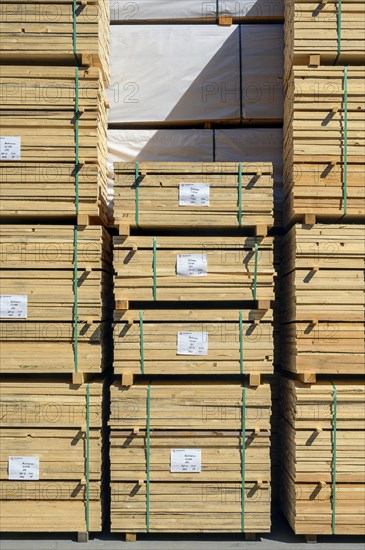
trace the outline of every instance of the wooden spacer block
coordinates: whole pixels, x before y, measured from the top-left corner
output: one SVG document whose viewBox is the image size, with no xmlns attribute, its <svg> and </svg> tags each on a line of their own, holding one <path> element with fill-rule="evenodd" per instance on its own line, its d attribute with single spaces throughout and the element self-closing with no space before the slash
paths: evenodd
<svg viewBox="0 0 365 550">
<path fill-rule="evenodd" d="M 87 484 L 86 483 L 86 478 L 84 477 L 83 476 L 80 480 L 80 484 L 83 485 Z"/>
<path fill-rule="evenodd" d="M 77 535 L 77 542 L 80 543 L 88 543 L 89 541 L 89 533 L 87 532 L 78 532 Z"/>
<path fill-rule="evenodd" d="M 319 266 L 317 265 L 315 265 L 311 267 L 311 271 L 316 272 L 320 271 L 319 270 Z"/>
<path fill-rule="evenodd" d="M 318 324 L 318 320 L 317 318 L 313 318 L 311 321 L 311 324 L 314 325 Z"/>
<path fill-rule="evenodd" d="M 253 387 L 257 387 L 260 386 L 261 382 L 261 374 L 259 373 L 250 373 L 249 378 L 249 385 Z"/>
<path fill-rule="evenodd" d="M 133 434 L 136 435 L 139 433 L 140 429 L 139 427 L 134 427 L 132 431 Z"/>
<path fill-rule="evenodd" d="M 204 129 L 211 129 L 212 127 L 212 123 L 210 122 L 205 122 L 204 125 Z"/>
<path fill-rule="evenodd" d="M 77 225 L 82 226 L 86 226 L 90 225 L 90 218 L 88 214 L 78 214 L 77 219 Z"/>
<path fill-rule="evenodd" d="M 245 540 L 248 541 L 256 541 L 257 539 L 257 534 L 255 533 L 245 533 Z"/>
<path fill-rule="evenodd" d="M 90 318 L 86 320 L 86 325 L 90 325 L 90 327 L 93 323 L 93 319 Z"/>
<path fill-rule="evenodd" d="M 317 535 L 305 535 L 305 539 L 306 543 L 315 544 L 317 543 Z"/>
<path fill-rule="evenodd" d="M 134 252 L 138 251 L 138 247 L 135 243 L 132 247 L 132 249 Z"/>
<path fill-rule="evenodd" d="M 331 112 L 335 114 L 336 113 L 338 112 L 339 108 L 338 106 L 333 106 L 331 110 Z"/>
<path fill-rule="evenodd" d="M 232 26 L 233 22 L 233 18 L 228 16 L 219 16 L 218 19 L 218 25 L 221 26 Z"/>
<path fill-rule="evenodd" d="M 84 377 L 83 373 L 79 372 L 73 372 L 72 375 L 72 383 L 75 385 L 82 385 L 84 382 Z"/>
<path fill-rule="evenodd" d="M 130 236 L 130 226 L 128 225 L 122 224 L 118 224 L 117 227 L 119 235 L 119 236 L 128 237 Z"/>
<path fill-rule="evenodd" d="M 319 434 L 320 433 L 323 431 L 322 427 L 316 427 L 314 431 Z"/>
<path fill-rule="evenodd" d="M 136 542 L 137 540 L 137 534 L 135 533 L 125 533 L 125 541 L 128 542 Z"/>
<path fill-rule="evenodd" d="M 139 173 L 140 176 L 142 177 L 146 177 L 148 175 L 148 171 L 146 170 L 141 170 Z"/>
<path fill-rule="evenodd" d="M 134 374 L 132 373 L 123 373 L 122 376 L 122 380 L 121 382 L 122 386 L 132 386 L 134 382 Z"/>
<path fill-rule="evenodd" d="M 129 302 L 124 300 L 116 300 L 115 306 L 116 310 L 127 311 L 129 308 Z"/>
<path fill-rule="evenodd" d="M 259 225 L 255 227 L 255 236 L 261 237 L 265 237 L 267 235 L 268 229 L 267 225 Z"/>
<path fill-rule="evenodd" d="M 297 375 L 299 376 L 298 377 L 301 382 L 307 384 L 315 384 L 316 382 L 316 374 L 314 373 L 301 373 Z"/>
<path fill-rule="evenodd" d="M 319 485 L 321 489 L 325 487 L 327 486 L 325 485 L 327 485 L 325 481 L 322 481 L 318 482 L 318 484 Z"/>
<path fill-rule="evenodd" d="M 312 66 L 318 67 L 321 64 L 320 55 L 316 54 L 309 56 L 309 65 Z"/>
<path fill-rule="evenodd" d="M 260 169 L 259 168 L 256 172 L 256 176 L 259 177 L 263 176 L 262 175 L 262 170 Z"/>
<path fill-rule="evenodd" d="M 92 54 L 88 53 L 82 53 L 81 56 L 81 64 L 85 66 L 92 66 L 93 64 L 93 58 Z"/>
<path fill-rule="evenodd" d="M 268 300 L 258 300 L 257 303 L 257 309 L 259 310 L 263 310 L 268 311 L 270 308 L 270 301 Z"/>
<path fill-rule="evenodd" d="M 84 270 L 89 273 L 92 271 L 92 267 L 90 265 L 86 265 L 88 266 L 85 266 Z"/>
<path fill-rule="evenodd" d="M 316 217 L 315 214 L 305 214 L 304 219 L 304 224 L 307 225 L 315 225 L 316 221 Z"/>
</svg>

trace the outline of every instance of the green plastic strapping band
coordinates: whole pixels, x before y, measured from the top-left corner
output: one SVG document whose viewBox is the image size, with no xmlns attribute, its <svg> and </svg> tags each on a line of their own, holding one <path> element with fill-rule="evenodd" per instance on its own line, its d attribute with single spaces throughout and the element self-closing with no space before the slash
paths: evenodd
<svg viewBox="0 0 365 550">
<path fill-rule="evenodd" d="M 238 166 L 238 222 L 240 227 L 242 224 L 242 178 L 243 180 L 242 171 L 242 163 L 240 162 Z"/>
<path fill-rule="evenodd" d="M 137 161 L 135 164 L 135 221 L 137 228 L 139 225 L 139 164 Z"/>
<path fill-rule="evenodd" d="M 155 302 L 157 298 L 157 238 L 153 236 L 153 298 Z"/>
<path fill-rule="evenodd" d="M 336 386 L 333 384 L 333 445 L 332 468 L 332 530 L 332 534 L 335 535 L 336 519 L 336 498 L 337 464 L 337 390 Z"/>
<path fill-rule="evenodd" d="M 140 358 L 141 374 L 145 375 L 144 374 L 144 340 L 143 319 L 143 312 L 144 311 L 140 310 L 139 317 L 139 321 L 140 341 Z"/>
<path fill-rule="evenodd" d="M 73 0 L 73 52 L 76 59 L 77 57 L 77 1 Z"/>
<path fill-rule="evenodd" d="M 259 250 L 257 238 L 255 238 L 255 254 L 254 273 L 253 293 L 253 299 L 256 300 L 257 300 L 257 285 L 258 265 L 258 254 Z"/>
<path fill-rule="evenodd" d="M 80 214 L 79 213 L 79 69 L 77 66 L 75 69 L 75 110 L 74 114 L 75 122 L 75 181 L 75 205 L 76 215 Z"/>
<path fill-rule="evenodd" d="M 348 157 L 348 78 L 347 66 L 344 67 L 344 134 L 343 157 L 344 158 L 343 165 L 343 195 L 344 215 L 348 214 L 347 213 L 347 195 Z"/>
<path fill-rule="evenodd" d="M 148 533 L 150 529 L 150 392 L 150 384 L 148 384 L 147 389 L 146 419 L 146 529 Z"/>
<path fill-rule="evenodd" d="M 338 0 L 337 11 L 337 58 L 340 56 L 341 52 L 342 30 L 342 0 Z"/>
<path fill-rule="evenodd" d="M 74 296 L 73 311 L 73 344 L 74 366 L 74 372 L 78 373 L 78 233 L 77 224 L 74 227 L 74 238 L 73 247 L 74 251 L 73 266 L 73 292 Z"/>
<path fill-rule="evenodd" d="M 85 444 L 85 477 L 86 481 L 85 494 L 85 509 L 86 531 L 89 532 L 90 528 L 90 385 L 88 382 L 86 385 L 86 431 L 85 435 L 86 439 Z"/>
<path fill-rule="evenodd" d="M 241 481 L 242 479 L 241 488 L 241 531 L 244 532 L 245 530 L 245 468 L 246 456 L 245 452 L 246 438 L 246 387 L 242 387 L 242 399 L 241 422 Z"/>
<path fill-rule="evenodd" d="M 243 375 L 243 314 L 242 309 L 239 313 L 239 332 L 240 352 L 240 374 Z"/>
</svg>

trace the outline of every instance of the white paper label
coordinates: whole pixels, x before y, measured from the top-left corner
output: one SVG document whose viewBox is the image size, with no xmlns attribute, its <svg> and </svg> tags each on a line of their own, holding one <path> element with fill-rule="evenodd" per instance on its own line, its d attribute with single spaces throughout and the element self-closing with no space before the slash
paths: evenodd
<svg viewBox="0 0 365 550">
<path fill-rule="evenodd" d="M 21 159 L 21 138 L 16 136 L 0 136 L 0 160 L 6 160 L 15 161 Z"/>
<path fill-rule="evenodd" d="M 179 188 L 179 206 L 202 206 L 209 207 L 210 203 L 210 188 L 209 184 L 205 183 L 180 183 Z"/>
<path fill-rule="evenodd" d="M 201 473 L 201 449 L 171 449 L 171 473 Z"/>
<path fill-rule="evenodd" d="M 208 356 L 208 332 L 178 332 L 177 343 L 177 355 L 193 355 Z"/>
<path fill-rule="evenodd" d="M 198 277 L 207 276 L 207 254 L 183 254 L 181 255 L 177 255 L 177 276 L 188 277 Z"/>
<path fill-rule="evenodd" d="M 8 463 L 8 480 L 39 480 L 39 457 L 18 457 L 10 456 Z"/>
<path fill-rule="evenodd" d="M 21 319 L 27 319 L 27 295 L 0 295 L 0 318 Z"/>
</svg>

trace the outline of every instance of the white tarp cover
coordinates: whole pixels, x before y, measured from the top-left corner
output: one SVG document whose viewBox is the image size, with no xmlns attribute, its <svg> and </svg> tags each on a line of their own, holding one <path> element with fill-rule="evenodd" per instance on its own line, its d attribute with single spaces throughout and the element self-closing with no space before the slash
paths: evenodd
<svg viewBox="0 0 365 550">
<path fill-rule="evenodd" d="M 217 15 L 217 0 L 135 0 L 110 0 L 110 12 L 112 21 L 126 22 L 183 19 L 203 19 L 213 20 Z M 219 0 L 218 7 L 219 11 L 219 15 L 228 15 L 234 17 L 283 17 L 283 4 L 284 0 Z"/>
<path fill-rule="evenodd" d="M 258 25 L 254 24 L 226 27 L 199 25 L 134 25 L 130 26 L 116 25 L 111 27 L 111 86 L 107 93 L 110 104 L 109 123 L 177 122 L 227 120 L 244 118 L 267 119 L 281 118 L 283 114 L 283 26 L 279 24 Z"/>
</svg>

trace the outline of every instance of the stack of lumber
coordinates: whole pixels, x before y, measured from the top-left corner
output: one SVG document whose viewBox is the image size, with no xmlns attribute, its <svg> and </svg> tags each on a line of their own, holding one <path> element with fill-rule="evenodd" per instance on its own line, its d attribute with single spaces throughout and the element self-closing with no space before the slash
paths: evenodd
<svg viewBox="0 0 365 550">
<path fill-rule="evenodd" d="M 1 476 L 1 531 L 42 532 L 101 531 L 102 523 L 101 500 L 101 477 L 102 449 L 101 437 L 102 415 L 101 411 L 102 383 L 96 382 L 76 387 L 62 382 L 26 380 L 21 385 L 18 380 L 9 379 L 0 382 L 1 428 L 0 444 Z"/>
<path fill-rule="evenodd" d="M 111 413 L 110 417 L 111 439 L 111 531 L 150 532 L 270 532 L 270 424 L 271 406 L 270 385 L 264 384 L 255 389 L 237 384 L 176 384 L 156 383 L 142 384 L 126 388 L 114 383 L 111 388 Z"/>
<path fill-rule="evenodd" d="M 109 308 L 111 304 L 110 275 L 110 237 L 104 229 L 98 226 L 90 226 L 76 229 L 72 226 L 22 225 L 5 225 L 0 227 L 2 242 L 0 250 L 1 280 L 1 373 L 73 373 L 74 364 L 73 360 L 75 340 L 74 327 L 75 302 L 77 301 L 77 321 L 79 366 L 81 371 L 97 373 L 103 369 L 105 362 L 104 344 L 107 336 L 106 322 L 109 317 Z M 77 278 L 77 297 L 74 292 L 75 274 Z M 20 303 L 11 308 L 10 298 Z M 75 264 L 75 239 L 77 239 L 77 259 Z"/>
<path fill-rule="evenodd" d="M 313 215 L 320 219 L 339 219 L 346 215 L 354 219 L 365 218 L 364 164 L 365 156 L 365 114 L 363 106 L 363 100 L 365 92 L 365 67 L 338 67 L 311 68 L 293 67 L 287 85 L 287 98 L 285 108 L 284 141 L 284 171 L 285 217 L 286 224 L 302 219 L 306 215 Z"/>
<path fill-rule="evenodd" d="M 184 301 L 230 301 L 239 300 L 244 301 L 261 300 L 266 301 L 266 310 L 270 307 L 269 301 L 274 299 L 273 237 L 256 238 L 252 237 L 162 237 L 135 236 L 131 237 L 114 237 L 114 259 L 115 273 L 114 284 L 116 301 L 151 301 L 155 298 L 161 301 L 179 300 Z M 119 308 L 117 302 L 117 309 L 123 309 L 122 304 Z"/>
<path fill-rule="evenodd" d="M 131 163 L 114 164 L 115 180 L 114 217 L 117 225 L 145 228 L 173 227 L 177 225 L 188 227 L 213 228 L 211 227 L 247 228 L 260 225 L 270 229 L 273 225 L 273 166 L 267 163 L 192 163 L 149 163 L 145 162 L 138 165 Z M 185 188 L 188 196 L 182 196 Z M 136 204 L 136 194 L 138 194 L 138 204 Z"/>
<path fill-rule="evenodd" d="M 3 66 L 1 78 L 1 103 L 2 133 L 9 140 L 16 140 L 19 144 L 19 155 L 13 159 L 4 157 L 0 164 L 1 178 L 1 214 L 8 217 L 61 216 L 76 215 L 76 163 L 78 182 L 78 213 L 106 218 L 107 140 L 106 135 L 107 123 L 105 91 L 98 68 L 78 69 L 73 67 Z"/>
<path fill-rule="evenodd" d="M 81 0 L 51 0 L 47 1 L 39 0 L 6 0 L 1 4 L 0 17 L 0 39 L 2 46 L 2 54 L 3 62 L 18 64 L 46 64 L 70 65 L 74 63 L 76 58 L 79 64 L 98 66 L 103 71 L 103 78 L 107 83 L 109 76 L 109 2 L 102 0 L 85 1 Z"/>
<path fill-rule="evenodd" d="M 365 382 L 356 380 L 338 381 L 322 381 L 310 387 L 294 380 L 282 379 L 282 475 L 283 509 L 288 520 L 296 533 L 308 535 L 333 534 L 365 534 Z"/>
<path fill-rule="evenodd" d="M 153 375 L 210 375 L 255 374 L 260 381 L 260 374 L 269 374 L 273 372 L 273 310 L 201 309 L 197 310 L 175 309 L 145 309 L 143 310 L 117 311 L 115 315 L 114 336 L 114 373 L 119 374 L 127 373 Z"/>
<path fill-rule="evenodd" d="M 343 63 L 365 63 L 365 7 L 362 0 L 332 0 L 316 3 L 306 0 L 285 0 L 285 35 L 286 41 L 285 54 L 287 67 L 293 64 L 312 64 L 311 56 L 319 57 L 321 62 L 326 64 Z"/>
<path fill-rule="evenodd" d="M 282 323 L 282 364 L 285 369 L 299 374 L 365 374 L 365 313 L 364 309 L 365 225 L 318 225 L 310 226 L 294 225 L 282 241 L 281 283 Z"/>
</svg>

